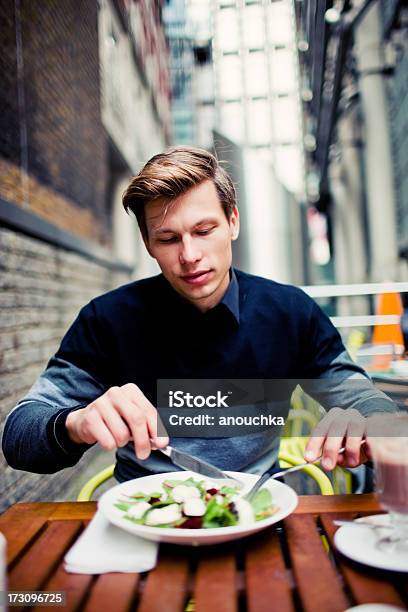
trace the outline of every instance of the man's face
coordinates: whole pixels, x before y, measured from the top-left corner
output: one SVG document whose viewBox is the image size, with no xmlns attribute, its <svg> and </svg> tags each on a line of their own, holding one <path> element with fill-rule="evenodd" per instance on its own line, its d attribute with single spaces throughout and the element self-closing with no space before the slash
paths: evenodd
<svg viewBox="0 0 408 612">
<path fill-rule="evenodd" d="M 145 241 L 149 252 L 157 261 L 164 276 L 176 291 L 203 312 L 216 305 L 222 298 L 229 284 L 229 271 L 232 260 L 231 241 L 237 238 L 239 227 L 238 209 L 234 209 L 229 221 L 226 217 L 218 197 L 213 180 L 206 180 L 184 193 L 171 203 L 165 214 L 166 207 L 161 200 L 149 203 L 145 209 L 146 224 L 149 238 Z"/>
</svg>

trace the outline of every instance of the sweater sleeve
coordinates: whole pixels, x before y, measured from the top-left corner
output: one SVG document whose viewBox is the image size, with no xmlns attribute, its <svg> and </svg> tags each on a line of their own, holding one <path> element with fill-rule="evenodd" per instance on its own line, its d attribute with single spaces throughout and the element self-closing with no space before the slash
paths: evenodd
<svg viewBox="0 0 408 612">
<path fill-rule="evenodd" d="M 304 349 L 302 357 L 303 366 L 303 378 L 300 384 L 304 390 L 315 399 L 327 410 L 334 407 L 356 409 L 364 416 L 369 416 L 377 412 L 396 412 L 398 408 L 395 403 L 375 386 L 366 371 L 351 359 L 342 342 L 340 335 L 329 319 L 316 303 L 311 300 L 311 307 L 307 330 L 304 340 Z"/>
<path fill-rule="evenodd" d="M 103 337 L 93 302 L 83 308 L 63 339 L 58 351 L 50 360 L 46 368 L 26 395 L 18 403 L 7 417 L 4 428 L 2 446 L 5 457 L 10 466 L 16 469 L 39 473 L 53 473 L 76 464 L 85 451 L 93 445 L 73 443 L 69 438 L 65 428 L 65 421 L 69 412 L 87 405 L 105 392 L 108 387 L 107 376 L 108 362 L 106 352 L 103 347 Z"/>
</svg>

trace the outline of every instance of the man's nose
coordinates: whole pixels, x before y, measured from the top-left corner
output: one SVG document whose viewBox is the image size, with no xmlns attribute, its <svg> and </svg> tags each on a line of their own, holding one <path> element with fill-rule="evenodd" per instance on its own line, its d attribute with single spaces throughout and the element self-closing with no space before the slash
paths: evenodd
<svg viewBox="0 0 408 612">
<path fill-rule="evenodd" d="M 194 242 L 191 237 L 186 237 L 188 238 L 183 239 L 181 243 L 180 258 L 180 264 L 190 264 L 196 262 L 200 260 L 202 256 L 201 252 L 197 245 Z"/>
</svg>

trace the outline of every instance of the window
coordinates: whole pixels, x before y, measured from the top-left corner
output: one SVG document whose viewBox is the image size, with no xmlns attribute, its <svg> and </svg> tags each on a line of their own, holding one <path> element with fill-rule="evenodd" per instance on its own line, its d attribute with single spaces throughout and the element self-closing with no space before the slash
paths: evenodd
<svg viewBox="0 0 408 612">
<path fill-rule="evenodd" d="M 225 9 L 225 10 L 218 12 L 216 16 L 216 35 L 217 47 L 223 52 L 237 51 L 239 47 L 239 39 L 238 16 L 236 9 Z"/>
<path fill-rule="evenodd" d="M 222 133 L 235 142 L 240 143 L 244 141 L 244 119 L 242 103 L 240 102 L 236 102 L 232 103 L 228 103 L 222 104 L 220 111 L 220 126 Z"/>
<path fill-rule="evenodd" d="M 270 143 L 271 139 L 271 110 L 270 103 L 266 100 L 253 100 L 248 103 L 248 138 L 251 145 L 261 145 Z"/>
<path fill-rule="evenodd" d="M 246 94 L 251 97 L 267 96 L 268 92 L 268 74 L 266 58 L 265 54 L 261 52 L 257 52 L 248 54 L 245 59 L 245 68 Z"/>
<path fill-rule="evenodd" d="M 254 49 L 263 47 L 265 42 L 265 27 L 263 6 L 256 4 L 248 5 L 243 9 L 243 23 L 244 43 L 247 49 L 255 48 Z"/>
<path fill-rule="evenodd" d="M 217 80 L 219 97 L 223 99 L 231 99 L 240 98 L 242 94 L 242 79 L 240 58 L 237 56 L 223 56 L 219 62 L 219 70 L 217 76 Z"/>
</svg>

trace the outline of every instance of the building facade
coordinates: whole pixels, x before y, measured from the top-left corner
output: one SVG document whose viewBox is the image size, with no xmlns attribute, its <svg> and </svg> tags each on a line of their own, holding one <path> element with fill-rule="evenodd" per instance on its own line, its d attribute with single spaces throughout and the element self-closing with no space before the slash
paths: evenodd
<svg viewBox="0 0 408 612">
<path fill-rule="evenodd" d="M 161 2 L 84 1 L 63 0 L 59 2 L 0 3 L 2 30 L 0 36 L 0 259 L 1 263 L 0 358 L 0 422 L 33 383 L 59 345 L 60 339 L 82 306 L 93 297 L 151 270 L 147 259 L 143 256 L 135 222 L 121 210 L 121 194 L 128 180 L 150 156 L 164 148 L 169 141 L 169 80 L 166 60 L 167 48 L 161 18 Z M 3 506 L 23 498 L 29 500 L 59 498 L 84 465 L 96 459 L 96 446 L 73 468 L 59 475 L 45 477 L 12 470 L 0 459 L 0 484 Z"/>
<path fill-rule="evenodd" d="M 315 2 L 296 3 L 299 37 L 299 53 L 302 66 L 305 137 L 311 143 L 308 159 L 308 200 L 327 217 L 333 265 L 333 281 L 340 283 L 359 283 L 371 281 L 403 280 L 407 278 L 408 195 L 405 169 L 408 157 L 406 68 L 407 62 L 407 8 L 405 2 L 372 0 L 367 2 L 356 0 L 352 2 Z M 344 314 L 365 312 L 370 306 L 363 302 L 346 300 Z"/>
</svg>

